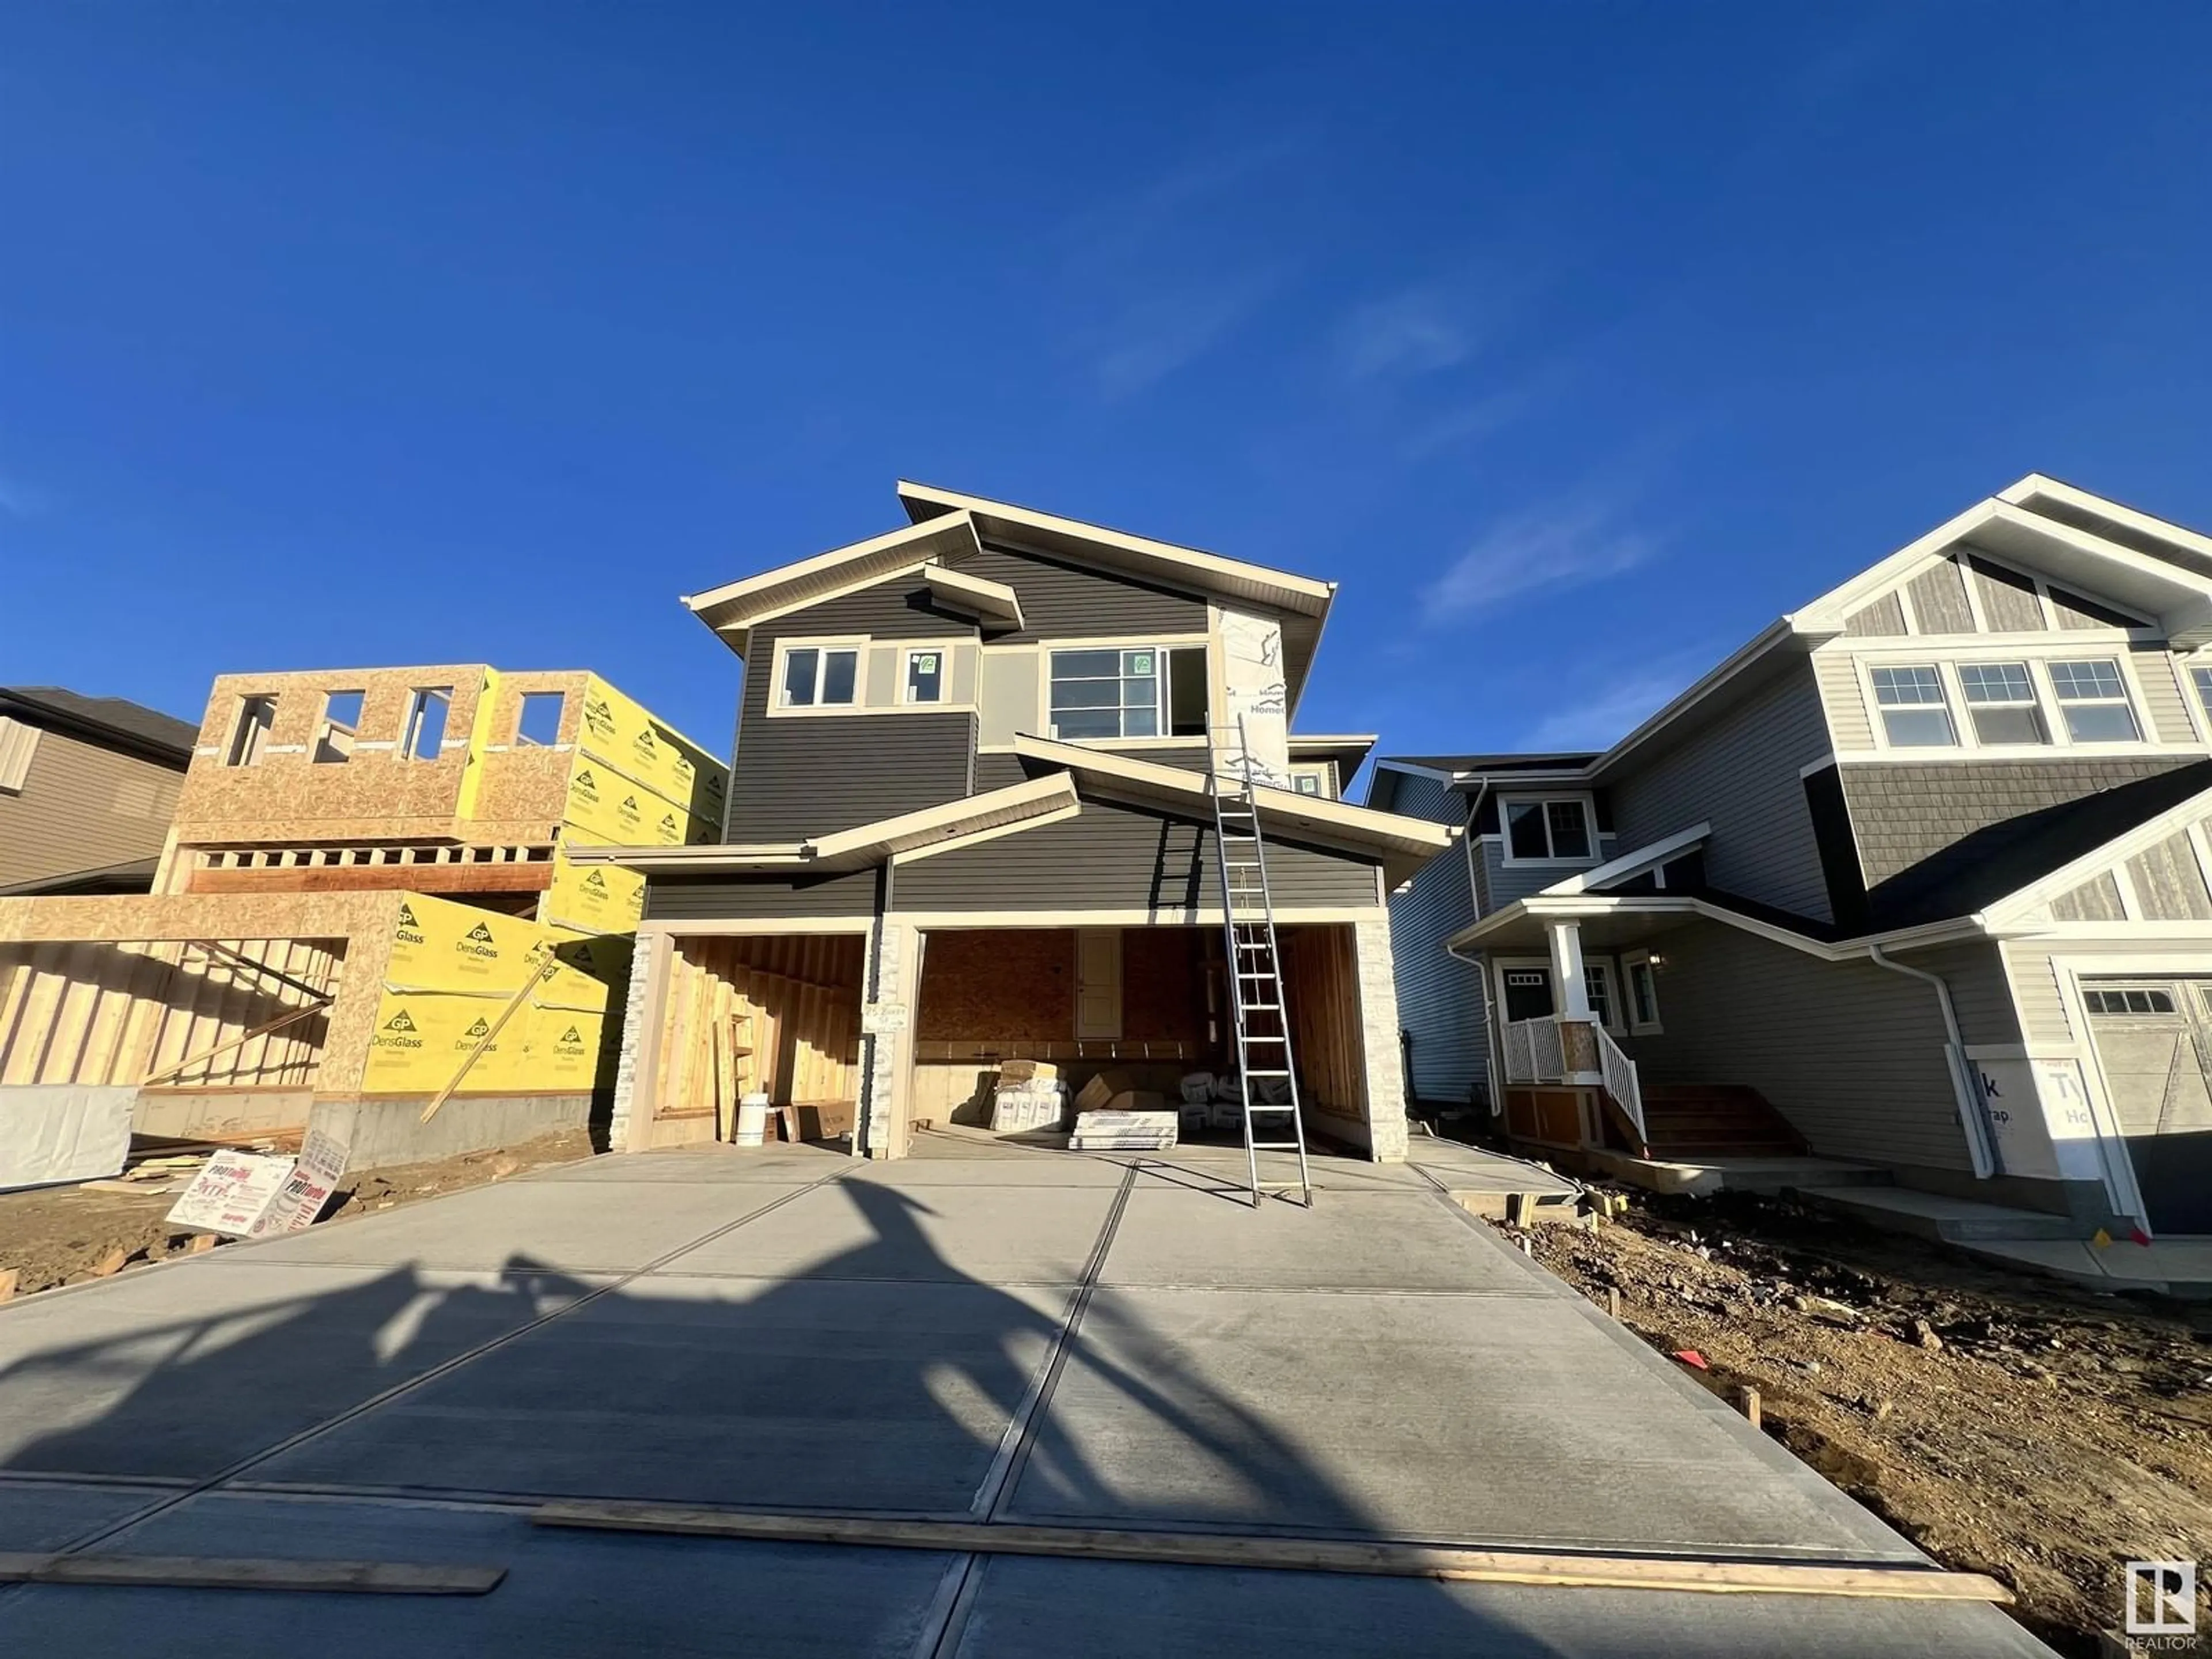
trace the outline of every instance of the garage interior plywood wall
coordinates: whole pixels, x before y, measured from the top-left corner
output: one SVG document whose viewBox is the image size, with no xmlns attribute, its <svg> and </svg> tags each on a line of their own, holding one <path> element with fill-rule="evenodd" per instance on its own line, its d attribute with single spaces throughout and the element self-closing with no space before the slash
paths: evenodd
<svg viewBox="0 0 2212 1659">
<path fill-rule="evenodd" d="M 216 942 L 216 947 L 160 941 L 86 941 L 0 945 L 0 1086 L 64 1084 L 134 1085 L 152 1075 L 164 1089 L 297 1090 L 314 1085 L 326 1038 L 327 1015 L 313 1013 L 261 1036 L 249 1036 L 337 989 L 345 948 L 343 940 L 236 939 Z M 176 1072 L 181 1062 L 223 1050 Z"/>
<path fill-rule="evenodd" d="M 1364 1037 L 1353 930 L 1347 926 L 1286 927 L 1279 930 L 1302 1102 L 1310 1112 L 1364 1122 L 1368 1113 L 1363 1055 Z"/>
<path fill-rule="evenodd" d="M 764 1091 L 775 1104 L 842 1109 L 858 1102 L 861 984 L 865 941 L 860 935 L 804 935 L 781 938 L 686 937 L 672 941 L 654 1095 L 654 1121 L 696 1123 L 696 1139 L 726 1136 L 734 1124 L 738 1097 Z M 842 1130 L 827 1109 L 817 1116 L 825 1133 Z"/>
<path fill-rule="evenodd" d="M 988 1045 L 1014 1042 L 1048 1042 L 1073 1038 L 1075 1026 L 1075 931 L 1067 927 L 994 930 L 933 930 L 927 935 L 915 1032 L 920 1042 Z"/>
</svg>

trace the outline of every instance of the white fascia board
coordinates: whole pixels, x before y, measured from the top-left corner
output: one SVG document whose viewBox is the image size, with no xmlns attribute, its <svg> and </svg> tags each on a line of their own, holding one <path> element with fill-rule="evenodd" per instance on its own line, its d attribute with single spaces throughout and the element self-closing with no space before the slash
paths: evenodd
<svg viewBox="0 0 2212 1659">
<path fill-rule="evenodd" d="M 681 847 L 562 846 L 562 854 L 568 863 L 584 866 L 617 866 L 649 873 L 744 873 L 805 870 L 808 866 L 800 842 L 763 845 L 702 844 Z"/>
<path fill-rule="evenodd" d="M 2212 812 L 2212 788 L 2207 788 L 2116 836 L 2057 869 L 1987 905 L 1978 916 L 1990 928 L 2008 927 L 2021 921 L 2027 911 L 2064 893 L 2112 866 L 2142 851 Z"/>
<path fill-rule="evenodd" d="M 1425 767 L 1405 761 L 1381 758 L 1372 763 L 1376 770 L 1386 770 L 1407 775 L 1428 779 L 1449 785 L 1469 775 L 1462 773 L 1451 772 Z"/>
<path fill-rule="evenodd" d="M 1023 782 L 839 832 L 808 843 L 808 861 L 815 869 L 857 868 L 929 845 L 1030 819 L 1077 804 L 1077 793 L 1068 775 L 1061 774 Z"/>
<path fill-rule="evenodd" d="M 1542 890 L 1542 896 L 1575 896 L 1602 889 L 1612 882 L 1629 878 L 1664 863 L 1707 841 L 1712 833 L 1710 823 L 1702 823 L 1634 850 Z"/>
<path fill-rule="evenodd" d="M 1019 629 L 1025 625 L 1018 592 L 1010 586 L 950 568 L 941 564 L 923 565 L 920 574 L 939 601 L 950 607 L 969 611 L 983 619 Z"/>
<path fill-rule="evenodd" d="M 1633 752 L 1689 714 L 1717 691 L 1779 647 L 1813 630 L 1798 626 L 1796 618 L 1786 617 L 1772 623 L 1589 763 L 1582 775 L 1594 781 L 1616 769 Z"/>
<path fill-rule="evenodd" d="M 1200 585 L 1235 593 L 1254 587 L 1273 590 L 1273 602 L 1307 615 L 1324 616 L 1335 593 L 1337 584 L 1006 503 L 902 480 L 896 486 L 901 501 L 925 524 L 935 522 L 937 514 L 962 514 L 1091 545 L 1103 554 L 1121 556 L 1109 562 L 1133 562 L 1181 570 Z"/>
<path fill-rule="evenodd" d="M 830 591 L 863 585 L 872 574 L 879 580 L 915 564 L 980 550 L 981 544 L 973 519 L 957 512 L 820 554 L 689 596 L 682 603 L 720 633 L 740 631 L 763 616 L 825 597 Z"/>
<path fill-rule="evenodd" d="M 2051 500 L 2096 514 L 2203 557 L 2212 560 L 2212 538 L 2041 474 L 2032 473 L 1999 494 L 1998 499 L 2023 507 L 2038 499 Z"/>
<path fill-rule="evenodd" d="M 1869 957 L 1874 945 L 1887 950 L 1911 949 L 1989 936 L 1980 916 L 1965 917 L 1834 942 L 1820 941 L 1701 899 L 1689 896 L 1538 894 L 1508 905 L 1460 931 L 1444 943 L 1449 953 L 1480 944 L 1487 935 L 1501 931 L 1508 920 L 1571 920 L 1616 913 L 1639 915 L 1680 915 L 1711 920 L 1832 963 Z"/>
</svg>

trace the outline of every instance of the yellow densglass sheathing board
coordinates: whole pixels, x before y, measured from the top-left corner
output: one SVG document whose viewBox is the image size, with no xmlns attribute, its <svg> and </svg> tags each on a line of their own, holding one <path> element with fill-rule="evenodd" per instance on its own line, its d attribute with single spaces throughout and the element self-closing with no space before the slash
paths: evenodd
<svg viewBox="0 0 2212 1659">
<path fill-rule="evenodd" d="M 434 1094 L 446 1088 L 526 983 L 526 1000 L 460 1079 L 461 1093 L 578 1093 L 592 1088 L 605 1045 L 610 984 L 574 963 L 579 937 L 553 927 L 416 893 L 396 894 L 392 951 L 361 1085 L 368 1093 Z"/>
<path fill-rule="evenodd" d="M 578 740 L 580 749 L 678 806 L 688 817 L 720 827 L 728 785 L 726 770 L 720 763 L 595 674 L 587 678 Z"/>
<path fill-rule="evenodd" d="M 620 866 L 574 866 L 556 848 L 551 883 L 541 896 L 538 912 L 541 920 L 587 934 L 634 933 L 642 918 L 647 880 L 642 874 Z"/>
<path fill-rule="evenodd" d="M 568 838 L 587 843 L 626 846 L 678 846 L 711 839 L 714 833 L 680 807 L 623 775 L 609 763 L 580 752 L 577 767 L 570 773 L 562 820 L 574 833 Z"/>
</svg>

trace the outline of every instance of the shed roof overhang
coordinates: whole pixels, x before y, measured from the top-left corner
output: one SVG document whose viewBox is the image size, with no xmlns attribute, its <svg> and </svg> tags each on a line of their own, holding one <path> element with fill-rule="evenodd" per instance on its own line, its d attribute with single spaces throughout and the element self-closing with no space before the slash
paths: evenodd
<svg viewBox="0 0 2212 1659">
<path fill-rule="evenodd" d="M 747 632 L 757 623 L 864 585 L 980 550 L 975 521 L 964 514 L 951 514 L 684 597 L 683 603 L 742 654 Z"/>
<path fill-rule="evenodd" d="M 1427 860 L 1452 846 L 1462 832 L 1457 828 L 1260 785 L 1252 793 L 1262 828 L 1282 837 L 1379 862 L 1391 887 L 1410 879 Z M 1074 776 L 1085 794 L 1208 821 L 1212 812 L 1211 784 L 1203 774 L 1134 758 L 1127 755 L 1024 735 L 1015 738 L 1015 752 L 1026 763 L 1060 769 Z"/>
<path fill-rule="evenodd" d="M 1575 922 L 1585 949 L 1622 949 L 1645 943 L 1651 938 L 1701 920 L 1716 921 L 1832 962 L 1867 957 L 1873 946 L 1895 951 L 1987 936 L 1979 917 L 1965 917 L 1853 939 L 1825 939 L 1701 896 L 1688 895 L 1557 894 L 1546 891 L 1504 906 L 1456 933 L 1444 942 L 1448 952 L 1541 950 L 1554 923 Z"/>
</svg>

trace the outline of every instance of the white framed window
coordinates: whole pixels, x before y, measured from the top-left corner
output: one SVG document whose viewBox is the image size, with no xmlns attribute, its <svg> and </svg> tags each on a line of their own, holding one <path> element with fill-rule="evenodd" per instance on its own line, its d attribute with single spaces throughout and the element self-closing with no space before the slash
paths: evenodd
<svg viewBox="0 0 2212 1659">
<path fill-rule="evenodd" d="M 1886 736 L 1892 747 L 1954 747 L 1957 738 L 1939 672 L 1934 665 L 1880 665 L 1872 666 L 1870 677 Z"/>
<path fill-rule="evenodd" d="M 2191 669 L 2191 680 L 2209 729 L 2212 729 L 2212 667 L 2195 666 Z"/>
<path fill-rule="evenodd" d="M 1648 951 L 1626 953 L 1621 959 L 1626 984 L 1629 1030 L 1632 1035 L 1658 1035 L 1662 1031 L 1656 985 L 1656 962 Z"/>
<path fill-rule="evenodd" d="M 864 642 L 785 641 L 778 645 L 775 685 L 775 705 L 781 709 L 845 708 L 856 706 L 859 699 L 860 666 Z"/>
<path fill-rule="evenodd" d="M 932 705 L 942 703 L 945 699 L 950 654 L 940 647 L 910 647 L 902 653 L 902 701 L 909 705 Z"/>
<path fill-rule="evenodd" d="M 1048 654 L 1048 721 L 1052 736 L 1058 739 L 1155 738 L 1161 735 L 1162 670 L 1165 652 L 1151 647 L 1111 647 L 1050 651 Z"/>
<path fill-rule="evenodd" d="M 2053 691 L 2070 741 L 2078 744 L 2139 742 L 2142 735 L 2117 658 L 2051 661 L 2046 665 Z"/>
<path fill-rule="evenodd" d="M 1507 864 L 1588 862 L 1595 859 L 1597 839 L 1589 799 L 1578 796 L 1561 798 L 1507 798 L 1500 803 L 1504 860 Z"/>
<path fill-rule="evenodd" d="M 1330 766 L 1324 764 L 1295 764 L 1290 769 L 1291 786 L 1294 792 L 1303 795 L 1323 799 L 1334 799 Z"/>
<path fill-rule="evenodd" d="M 1586 957 L 1584 965 L 1586 994 L 1593 1013 L 1606 1029 L 1617 1034 L 1623 1030 L 1620 1004 L 1617 996 L 1613 962 L 1607 959 Z"/>
<path fill-rule="evenodd" d="M 1977 743 L 1982 745 L 2047 744 L 2051 741 L 2027 664 L 2023 661 L 1965 662 L 1956 665 L 1962 694 Z"/>
</svg>

